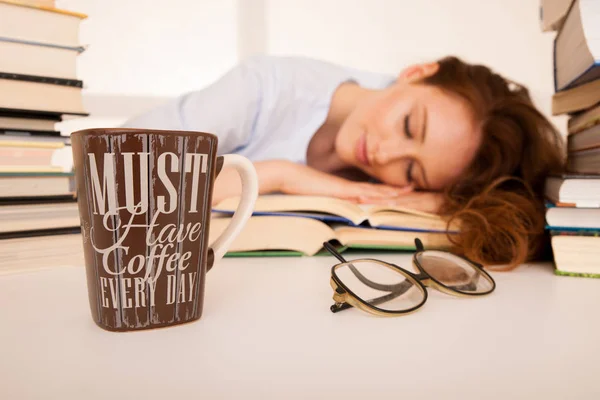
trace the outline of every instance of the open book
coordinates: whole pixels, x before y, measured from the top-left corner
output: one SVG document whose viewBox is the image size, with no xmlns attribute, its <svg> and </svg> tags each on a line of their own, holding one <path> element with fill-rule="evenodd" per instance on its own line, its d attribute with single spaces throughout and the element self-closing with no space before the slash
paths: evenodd
<svg viewBox="0 0 600 400">
<path fill-rule="evenodd" d="M 339 224 L 329 225 L 319 220 L 304 217 L 284 216 L 253 216 L 248 221 L 241 233 L 234 241 L 227 254 L 229 256 L 255 256 L 314 255 L 323 251 L 323 242 L 330 242 L 339 247 L 339 251 L 343 251 L 349 248 L 381 250 L 415 250 L 414 243 L 415 237 L 419 237 L 427 249 L 448 249 L 451 245 L 446 233 L 417 232 L 363 228 Z M 230 217 L 217 217 L 211 219 L 209 242 L 212 243 L 224 230 L 231 221 Z"/>
<path fill-rule="evenodd" d="M 315 219 L 330 223 L 339 223 L 352 226 L 375 227 L 381 229 L 400 230 L 418 232 L 435 232 L 458 231 L 458 224 L 453 224 L 448 229 L 447 222 L 437 215 L 396 206 L 383 206 L 361 205 L 335 198 L 310 196 L 282 195 L 263 195 L 258 198 L 253 216 L 284 216 L 301 217 Z M 213 211 L 231 214 L 238 207 L 239 197 L 226 199 L 213 207 Z"/>
</svg>

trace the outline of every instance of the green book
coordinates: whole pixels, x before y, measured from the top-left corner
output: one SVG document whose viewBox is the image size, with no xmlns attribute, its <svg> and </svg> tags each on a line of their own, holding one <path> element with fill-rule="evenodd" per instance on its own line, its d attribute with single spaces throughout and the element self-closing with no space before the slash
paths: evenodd
<svg viewBox="0 0 600 400">
<path fill-rule="evenodd" d="M 555 274 L 561 276 L 581 277 L 592 278 L 596 278 L 600 279 L 600 273 L 580 273 L 563 271 L 556 269 L 554 270 Z"/>
</svg>

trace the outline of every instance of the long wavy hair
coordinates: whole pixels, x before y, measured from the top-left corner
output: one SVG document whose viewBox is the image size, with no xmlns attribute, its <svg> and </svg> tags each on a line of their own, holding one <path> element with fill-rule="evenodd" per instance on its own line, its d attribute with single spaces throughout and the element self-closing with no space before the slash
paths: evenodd
<svg viewBox="0 0 600 400">
<path fill-rule="evenodd" d="M 544 181 L 549 174 L 562 172 L 564 168 L 564 142 L 559 132 L 534 106 L 526 88 L 503 77 L 484 66 L 468 64 L 454 56 L 439 60 L 440 68 L 436 74 L 423 80 L 424 84 L 437 87 L 448 93 L 458 96 L 469 104 L 480 127 L 483 137 L 482 143 L 475 158 L 459 182 L 444 191 L 445 200 L 441 212 L 452 221 L 459 220 L 462 226 L 460 234 L 450 236 L 456 251 L 485 266 L 494 266 L 498 269 L 511 269 L 522 263 L 539 257 L 547 251 L 547 238 L 545 234 Z"/>
</svg>

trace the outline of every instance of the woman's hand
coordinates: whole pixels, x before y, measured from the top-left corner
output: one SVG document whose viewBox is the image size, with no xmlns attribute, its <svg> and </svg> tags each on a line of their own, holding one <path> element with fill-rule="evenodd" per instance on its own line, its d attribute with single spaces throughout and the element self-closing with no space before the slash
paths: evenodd
<svg viewBox="0 0 600 400">
<path fill-rule="evenodd" d="M 413 187 L 398 188 L 381 184 L 352 181 L 319 171 L 313 168 L 283 160 L 269 160 L 254 163 L 259 180 L 259 194 L 265 194 L 279 192 L 287 194 L 322 196 L 334 197 L 364 204 L 396 205 L 408 208 L 435 213 L 442 203 L 441 194 L 430 192 L 413 192 Z M 233 170 L 223 170 L 215 182 L 215 188 L 213 196 L 213 205 L 225 198 L 241 194 L 241 185 L 237 173 Z"/>
<path fill-rule="evenodd" d="M 397 197 L 383 198 L 373 198 L 363 197 L 358 201 L 365 204 L 373 204 L 397 206 L 418 210 L 431 213 L 438 213 L 443 203 L 443 194 L 438 192 L 424 192 L 412 191 L 414 192 L 405 193 Z"/>
<path fill-rule="evenodd" d="M 361 199 L 368 199 L 377 200 L 381 202 L 388 201 L 396 198 L 412 191 L 412 187 L 402 188 L 397 188 L 381 184 L 351 181 L 326 173 L 314 169 L 305 165 L 290 163 L 283 165 L 281 171 L 284 175 L 280 182 L 280 192 L 288 194 L 323 196 L 329 196 L 356 202 L 361 202 Z"/>
</svg>

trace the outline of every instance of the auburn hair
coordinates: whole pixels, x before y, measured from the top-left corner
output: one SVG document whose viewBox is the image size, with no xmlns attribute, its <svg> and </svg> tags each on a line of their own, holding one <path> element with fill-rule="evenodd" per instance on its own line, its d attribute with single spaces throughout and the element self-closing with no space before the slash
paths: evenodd
<svg viewBox="0 0 600 400">
<path fill-rule="evenodd" d="M 449 235 L 456 251 L 473 260 L 487 266 L 495 265 L 499 269 L 512 269 L 519 264 L 540 257 L 547 249 L 547 237 L 544 232 L 545 224 L 544 189 L 545 178 L 550 174 L 562 172 L 564 167 L 564 142 L 560 134 L 548 119 L 535 108 L 526 88 L 503 77 L 484 66 L 468 64 L 454 56 L 439 60 L 439 70 L 433 75 L 425 79 L 422 83 L 437 87 L 445 92 L 459 97 L 469 104 L 482 135 L 482 143 L 475 157 L 459 181 L 445 190 L 441 213 L 449 217 L 450 222 L 460 220 L 461 228 L 459 235 Z"/>
</svg>

